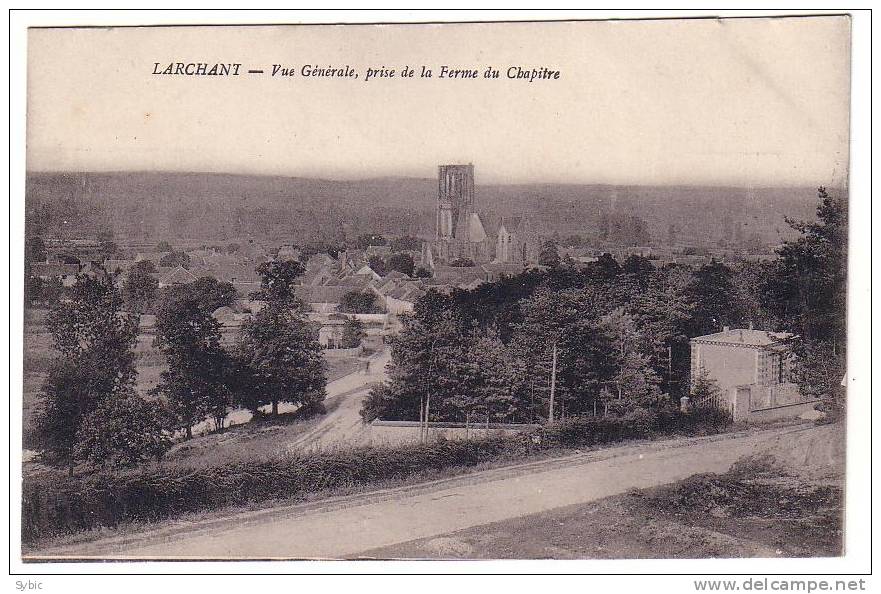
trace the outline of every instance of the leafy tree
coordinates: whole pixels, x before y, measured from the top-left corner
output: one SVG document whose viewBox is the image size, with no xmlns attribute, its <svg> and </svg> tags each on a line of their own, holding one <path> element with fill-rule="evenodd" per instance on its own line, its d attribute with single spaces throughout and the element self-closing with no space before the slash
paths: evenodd
<svg viewBox="0 0 881 594">
<path fill-rule="evenodd" d="M 730 268 L 714 260 L 694 272 L 692 280 L 683 292 L 692 306 L 690 336 L 698 336 L 720 331 L 726 326 L 741 327 L 746 323 L 747 315 L 738 287 L 734 284 L 734 275 Z"/>
<path fill-rule="evenodd" d="M 44 240 L 40 237 L 28 237 L 26 244 L 26 258 L 32 262 L 45 262 L 48 257 L 48 252 L 46 248 Z"/>
<path fill-rule="evenodd" d="M 377 255 L 369 256 L 368 263 L 369 267 L 380 276 L 384 276 L 388 273 L 388 269 L 387 265 L 385 261 L 382 257 Z"/>
<path fill-rule="evenodd" d="M 185 251 L 171 251 L 161 257 L 159 264 L 162 267 L 173 267 L 180 266 L 188 270 L 190 266 L 190 257 Z"/>
<path fill-rule="evenodd" d="M 721 391 L 716 380 L 711 377 L 705 368 L 701 365 L 698 375 L 694 378 L 689 394 L 692 406 L 698 406 L 709 405 L 713 400 L 721 395 Z"/>
<path fill-rule="evenodd" d="M 147 271 L 148 267 L 140 262 L 129 270 L 122 288 L 122 293 L 128 307 L 132 311 L 139 313 L 143 313 L 147 311 L 157 296 L 158 288 L 158 280 Z M 152 262 L 146 261 L 149 262 L 149 267 L 153 267 Z"/>
<path fill-rule="evenodd" d="M 845 389 L 839 384 L 846 371 L 847 313 L 847 202 L 840 197 L 831 196 L 824 188 L 818 188 L 817 220 L 810 222 L 787 220 L 790 226 L 801 234 L 796 240 L 786 242 L 778 252 L 779 258 L 763 286 L 763 303 L 780 321 L 781 328 L 798 335 L 792 343 L 795 360 L 793 375 L 802 393 L 822 396 L 831 410 L 838 412 L 844 408 Z"/>
<path fill-rule="evenodd" d="M 272 301 L 243 326 L 237 357 L 248 369 L 253 382 L 250 406 L 271 404 L 273 416 L 278 414 L 278 403 L 285 402 L 320 409 L 325 396 L 326 379 L 324 373 L 321 349 L 314 331 L 301 314 L 286 307 L 286 301 Z"/>
<path fill-rule="evenodd" d="M 238 252 L 240 250 L 241 246 L 237 243 L 231 243 L 226 246 L 226 252 L 229 254 L 234 254 Z"/>
<path fill-rule="evenodd" d="M 370 291 L 360 291 L 354 290 L 348 292 L 343 295 L 340 302 L 339 311 L 346 313 L 376 313 L 382 310 L 377 303 L 377 295 Z"/>
<path fill-rule="evenodd" d="M 561 412 L 564 404 L 570 412 L 585 412 L 592 407 L 603 385 L 610 380 L 613 369 L 610 358 L 612 350 L 607 334 L 600 325 L 599 314 L 605 308 L 602 296 L 591 290 L 568 289 L 556 291 L 544 286 L 522 302 L 523 321 L 514 326 L 513 349 L 524 362 L 529 378 L 530 394 L 543 412 L 549 412 L 549 403 L 554 346 L 557 352 L 555 399 L 556 410 Z"/>
<path fill-rule="evenodd" d="M 173 247 L 171 245 L 168 241 L 163 240 L 158 242 L 156 249 L 159 252 L 164 253 L 173 251 Z"/>
<path fill-rule="evenodd" d="M 237 299 L 237 291 L 231 282 L 221 281 L 211 276 L 204 276 L 191 283 L 175 286 L 172 290 L 186 292 L 203 304 L 204 308 L 212 312 L 221 307 L 232 307 Z"/>
<path fill-rule="evenodd" d="M 52 364 L 42 388 L 42 398 L 36 421 L 38 440 L 42 449 L 52 458 L 66 463 L 71 474 L 78 455 L 76 448 L 78 431 L 84 420 L 95 411 L 102 402 L 131 392 L 136 377 L 134 347 L 137 337 L 137 317 L 129 316 L 122 312 L 122 300 L 112 278 L 100 279 L 81 276 L 70 290 L 69 299 L 57 304 L 47 316 L 47 325 L 53 337 L 54 346 L 60 355 Z"/>
<path fill-rule="evenodd" d="M 645 339 L 646 348 L 644 352 L 649 358 L 649 365 L 665 379 L 666 392 L 683 396 L 688 387 L 688 375 L 690 368 L 690 350 L 689 335 L 691 324 L 693 305 L 684 295 L 684 289 L 691 280 L 691 275 L 682 267 L 669 267 L 653 273 L 645 287 L 635 287 L 634 293 L 628 300 L 625 309 L 634 319 L 639 331 Z"/>
<path fill-rule="evenodd" d="M 409 276 L 413 276 L 414 266 L 414 262 L 411 255 L 403 253 L 395 253 L 390 255 L 386 263 L 388 270 L 395 270 Z"/>
<path fill-rule="evenodd" d="M 419 266 L 415 268 L 413 275 L 416 278 L 432 278 L 432 272 L 423 266 Z"/>
<path fill-rule="evenodd" d="M 567 236 L 565 240 L 565 245 L 573 247 L 582 247 L 585 243 L 585 239 L 580 235 L 576 234 L 572 234 Z"/>
<path fill-rule="evenodd" d="M 651 367 L 649 354 L 654 348 L 638 328 L 634 317 L 625 312 L 621 307 L 602 317 L 601 324 L 610 338 L 615 370 L 612 384 L 617 392 L 617 405 L 622 413 L 638 407 L 643 408 L 657 407 L 660 403 L 659 376 Z"/>
<path fill-rule="evenodd" d="M 451 260 L 448 265 L 452 267 L 472 267 L 476 265 L 473 260 L 469 258 L 456 258 Z"/>
<path fill-rule="evenodd" d="M 261 278 L 261 286 L 260 290 L 252 294 L 251 298 L 269 302 L 286 304 L 289 308 L 298 304 L 298 300 L 295 294 L 295 285 L 298 278 L 305 272 L 305 268 L 298 262 L 290 260 L 283 261 L 273 261 L 261 263 L 256 270 Z"/>
<path fill-rule="evenodd" d="M 390 241 L 389 245 L 392 252 L 419 251 L 422 245 L 422 241 L 415 237 L 407 235 L 394 238 Z"/>
<path fill-rule="evenodd" d="M 360 346 L 361 342 L 367 336 L 361 321 L 354 317 L 352 317 L 347 319 L 343 327 L 341 343 L 342 348 L 354 348 Z"/>
<path fill-rule="evenodd" d="M 160 460 L 173 444 L 174 419 L 161 400 L 146 400 L 130 392 L 113 398 L 103 400 L 84 421 L 77 431 L 76 452 L 78 458 L 89 462 L 95 466 L 125 467 L 137 465 L 151 459 Z"/>
<path fill-rule="evenodd" d="M 129 271 L 136 270 L 140 272 L 149 274 L 158 272 L 155 263 L 151 260 L 142 260 L 133 264 Z"/>
<path fill-rule="evenodd" d="M 461 323 L 461 319 L 442 307 L 443 300 L 436 293 L 430 292 L 427 299 L 420 299 L 413 314 L 402 316 L 403 329 L 391 342 L 390 393 L 377 394 L 387 401 L 391 399 L 392 405 L 389 409 L 381 410 L 365 407 L 361 413 L 367 421 L 372 415 L 388 416 L 390 409 L 408 419 L 419 419 L 423 422 L 445 409 L 445 401 L 450 398 L 460 380 L 456 376 L 458 362 L 462 360 L 464 344 L 463 336 L 465 331 Z"/>
<path fill-rule="evenodd" d="M 169 368 L 161 374 L 161 384 L 154 389 L 154 394 L 164 396 L 177 422 L 177 426 L 185 431 L 187 439 L 192 437 L 192 426 L 211 415 L 220 428 L 231 403 L 231 391 L 229 386 L 230 360 L 220 344 L 220 325 L 205 305 L 194 296 L 184 293 L 165 300 L 161 305 L 156 320 L 156 336 L 154 344 L 162 351 Z"/>
<path fill-rule="evenodd" d="M 109 241 L 101 241 L 100 244 L 99 249 L 101 253 L 105 258 L 108 258 L 119 252 L 118 246 L 115 242 L 107 240 Z"/>
<path fill-rule="evenodd" d="M 654 266 L 649 258 L 633 254 L 626 258 L 622 266 L 622 271 L 627 274 L 632 274 L 642 278 L 645 278 L 651 275 L 654 270 Z"/>
<path fill-rule="evenodd" d="M 538 262 L 541 265 L 553 268 L 560 265 L 560 257 L 558 251 L 557 244 L 551 240 L 543 242 L 539 255 Z"/>
<path fill-rule="evenodd" d="M 383 246 L 388 245 L 387 239 L 381 235 L 377 234 L 362 234 L 355 240 L 353 248 L 365 250 L 370 246 Z"/>
<path fill-rule="evenodd" d="M 801 234 L 798 239 L 784 243 L 773 271 L 764 286 L 765 303 L 790 330 L 807 340 L 820 340 L 833 342 L 842 347 L 846 341 L 847 236 L 847 204 L 842 198 L 830 196 L 823 187 L 818 192 L 819 202 L 816 221 L 811 222 L 787 220 L 790 226 Z"/>
</svg>

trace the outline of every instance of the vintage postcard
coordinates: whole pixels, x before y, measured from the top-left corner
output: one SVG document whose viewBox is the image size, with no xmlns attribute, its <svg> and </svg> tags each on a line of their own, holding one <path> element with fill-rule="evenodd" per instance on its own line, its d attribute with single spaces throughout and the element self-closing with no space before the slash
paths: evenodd
<svg viewBox="0 0 881 594">
<path fill-rule="evenodd" d="M 23 362 L 20 525 L 21 559 L 29 564 L 91 560 L 581 560 L 841 557 L 845 551 L 845 436 L 848 417 L 848 247 L 852 20 L 847 14 L 779 17 L 344 24 L 31 27 L 27 32 L 26 178 L 24 200 Z"/>
</svg>

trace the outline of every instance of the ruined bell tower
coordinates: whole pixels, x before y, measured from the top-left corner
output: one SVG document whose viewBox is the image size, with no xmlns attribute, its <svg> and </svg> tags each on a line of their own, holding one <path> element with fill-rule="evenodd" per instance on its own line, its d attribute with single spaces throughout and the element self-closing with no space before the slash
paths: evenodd
<svg viewBox="0 0 881 594">
<path fill-rule="evenodd" d="M 462 165 L 453 164 L 449 165 L 440 165 L 438 169 L 438 188 L 436 233 L 438 240 L 459 238 L 460 224 L 466 224 L 470 213 L 474 211 L 474 169 L 472 164 Z"/>
</svg>

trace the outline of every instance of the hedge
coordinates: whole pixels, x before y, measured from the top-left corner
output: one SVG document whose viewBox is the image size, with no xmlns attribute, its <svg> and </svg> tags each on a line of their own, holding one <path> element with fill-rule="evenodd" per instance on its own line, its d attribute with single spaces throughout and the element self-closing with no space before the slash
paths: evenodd
<svg viewBox="0 0 881 594">
<path fill-rule="evenodd" d="M 622 417 L 580 417 L 538 430 L 540 446 L 533 445 L 532 435 L 496 436 L 477 439 L 436 441 L 395 447 L 364 447 L 307 454 L 297 453 L 223 464 L 198 466 L 175 463 L 120 472 L 103 471 L 69 477 L 61 470 L 26 476 L 23 481 L 22 500 L 22 542 L 31 543 L 41 539 L 133 521 L 156 521 L 191 512 L 206 511 L 281 499 L 352 485 L 361 485 L 410 476 L 429 470 L 473 466 L 493 460 L 525 458 L 538 449 L 587 446 L 673 433 L 695 434 L 717 432 L 731 421 L 723 414 L 710 412 L 682 414 L 675 411 L 653 412 L 642 411 Z"/>
</svg>

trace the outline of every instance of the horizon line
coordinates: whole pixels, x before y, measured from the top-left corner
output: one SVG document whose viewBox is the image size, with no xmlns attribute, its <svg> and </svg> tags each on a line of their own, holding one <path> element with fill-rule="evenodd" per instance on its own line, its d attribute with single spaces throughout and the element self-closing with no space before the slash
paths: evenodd
<svg viewBox="0 0 881 594">
<path fill-rule="evenodd" d="M 389 179 L 422 180 L 437 180 L 434 176 L 419 176 L 399 174 L 386 174 L 369 177 L 333 177 L 300 175 L 280 173 L 261 173 L 218 171 L 162 169 L 122 169 L 100 170 L 48 169 L 25 170 L 26 176 L 35 175 L 57 175 L 61 174 L 80 175 L 104 175 L 139 174 L 207 175 L 261 178 L 280 178 L 335 182 L 359 182 Z M 475 182 L 475 186 L 515 186 L 538 185 L 591 186 L 676 187 L 690 187 L 695 188 L 704 187 L 748 189 L 766 189 L 787 188 L 798 189 L 823 187 L 847 190 L 848 184 L 822 185 L 807 183 L 787 183 L 775 184 L 766 182 L 756 183 L 714 182 L 710 181 L 700 182 L 594 182 L 534 180 L 532 181 L 507 181 Z"/>
</svg>

